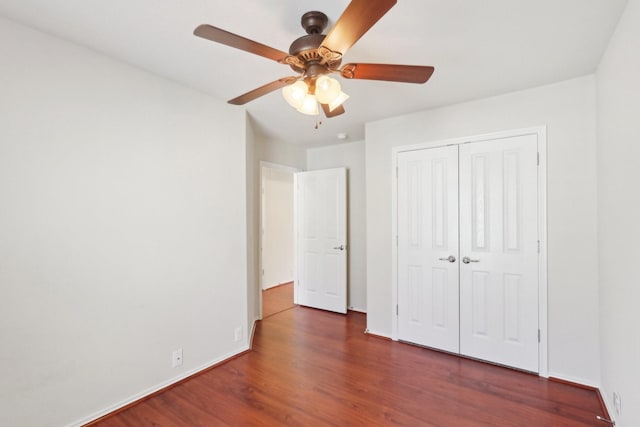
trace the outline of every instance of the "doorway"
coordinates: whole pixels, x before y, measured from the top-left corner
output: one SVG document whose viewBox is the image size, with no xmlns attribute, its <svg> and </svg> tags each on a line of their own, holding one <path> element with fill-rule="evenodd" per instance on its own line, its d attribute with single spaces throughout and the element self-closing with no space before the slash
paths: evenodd
<svg viewBox="0 0 640 427">
<path fill-rule="evenodd" d="M 259 273 L 261 318 L 290 308 L 298 304 L 341 313 L 347 313 L 347 262 L 346 191 L 347 173 L 345 168 L 339 168 L 300 172 L 293 168 L 261 162 L 260 185 L 260 269 Z"/>
<path fill-rule="evenodd" d="M 261 318 L 265 317 L 290 308 L 294 306 L 293 286 L 294 274 L 294 210 L 293 197 L 295 168 L 266 162 L 260 162 L 260 263 L 259 280 L 261 300 Z"/>
</svg>

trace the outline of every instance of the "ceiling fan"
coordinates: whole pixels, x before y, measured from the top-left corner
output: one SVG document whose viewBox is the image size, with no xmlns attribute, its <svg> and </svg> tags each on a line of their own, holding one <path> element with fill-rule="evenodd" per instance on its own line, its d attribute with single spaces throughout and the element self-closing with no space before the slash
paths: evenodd
<svg viewBox="0 0 640 427">
<path fill-rule="evenodd" d="M 265 45 L 207 24 L 200 25 L 193 31 L 196 36 L 255 54 L 290 66 L 298 75 L 281 78 L 230 100 L 229 104 L 242 105 L 281 88 L 286 101 L 303 114 L 319 115 L 318 103 L 328 118 L 345 113 L 343 102 L 349 97 L 341 89 L 339 82 L 328 75 L 336 73 L 347 79 L 356 79 L 379 80 L 412 83 L 425 83 L 432 75 L 434 68 L 429 66 L 359 63 L 351 63 L 341 66 L 343 55 L 383 16 L 395 5 L 397 0 L 352 0 L 336 23 L 326 35 L 322 34 L 328 23 L 328 18 L 324 13 L 316 11 L 306 12 L 301 19 L 301 24 L 307 34 L 295 40 L 291 45 L 288 53 Z"/>
</svg>

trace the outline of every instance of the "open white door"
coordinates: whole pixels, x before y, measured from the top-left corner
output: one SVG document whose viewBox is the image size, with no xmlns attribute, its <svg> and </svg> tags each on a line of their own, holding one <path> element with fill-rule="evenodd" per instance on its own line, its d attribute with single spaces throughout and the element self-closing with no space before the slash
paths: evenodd
<svg viewBox="0 0 640 427">
<path fill-rule="evenodd" d="M 346 269 L 347 255 L 346 226 L 346 168 L 333 169 L 295 173 L 295 190 L 294 201 L 295 205 L 296 261 L 295 296 L 297 304 L 342 313 L 347 313 L 347 273 Z"/>
</svg>

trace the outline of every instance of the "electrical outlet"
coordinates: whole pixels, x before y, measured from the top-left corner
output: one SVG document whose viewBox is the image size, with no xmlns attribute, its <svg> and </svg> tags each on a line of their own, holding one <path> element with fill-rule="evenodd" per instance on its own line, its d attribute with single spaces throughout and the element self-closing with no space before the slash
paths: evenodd
<svg viewBox="0 0 640 427">
<path fill-rule="evenodd" d="M 616 414 L 619 416 L 621 415 L 621 397 L 619 393 L 615 392 L 613 394 L 613 403 Z"/>
<path fill-rule="evenodd" d="M 234 332 L 234 336 L 235 342 L 238 342 L 242 340 L 242 327 L 236 327 Z"/>
<path fill-rule="evenodd" d="M 183 352 L 182 348 L 181 348 L 172 352 L 172 367 L 175 368 L 183 365 Z"/>
</svg>

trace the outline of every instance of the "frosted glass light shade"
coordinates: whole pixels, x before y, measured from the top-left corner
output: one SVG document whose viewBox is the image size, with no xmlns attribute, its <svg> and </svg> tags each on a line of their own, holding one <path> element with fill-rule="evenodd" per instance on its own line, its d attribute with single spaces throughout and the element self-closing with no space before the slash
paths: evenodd
<svg viewBox="0 0 640 427">
<path fill-rule="evenodd" d="M 282 90 L 283 97 L 291 106 L 297 109 L 301 108 L 303 104 L 305 97 L 308 93 L 308 88 L 307 84 L 303 81 L 299 80 L 292 84 L 284 87 Z"/>
<path fill-rule="evenodd" d="M 311 115 L 319 115 L 318 105 L 315 95 L 307 94 L 304 98 L 301 107 L 298 108 L 298 111 L 304 114 Z"/>
<path fill-rule="evenodd" d="M 325 75 L 323 75 L 317 78 L 315 88 L 315 95 L 318 101 L 322 104 L 329 104 L 337 98 L 341 92 L 341 88 L 340 83 L 336 80 L 332 78 Z"/>
<path fill-rule="evenodd" d="M 350 96 L 345 93 L 341 91 L 338 95 L 333 101 L 329 103 L 329 111 L 333 111 L 336 108 L 343 104 L 349 97 Z"/>
</svg>

